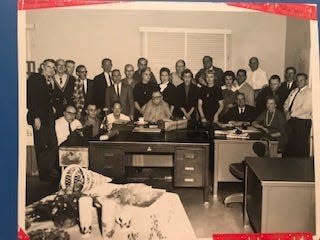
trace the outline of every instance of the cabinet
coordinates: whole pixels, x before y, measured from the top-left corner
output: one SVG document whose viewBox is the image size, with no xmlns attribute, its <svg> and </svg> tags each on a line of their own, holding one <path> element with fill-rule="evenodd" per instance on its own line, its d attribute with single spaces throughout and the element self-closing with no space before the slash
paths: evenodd
<svg viewBox="0 0 320 240">
<path fill-rule="evenodd" d="M 120 177 L 124 176 L 125 172 L 124 161 L 124 156 L 125 156 L 123 147 L 121 146 L 114 146 L 106 148 L 104 146 L 100 145 L 90 145 L 90 166 L 89 164 L 90 169 L 94 171 L 109 177 Z"/>
</svg>

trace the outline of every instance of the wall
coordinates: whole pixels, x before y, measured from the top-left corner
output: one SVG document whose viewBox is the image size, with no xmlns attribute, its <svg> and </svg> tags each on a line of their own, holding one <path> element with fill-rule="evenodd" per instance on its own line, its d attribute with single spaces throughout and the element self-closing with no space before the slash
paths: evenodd
<svg viewBox="0 0 320 240">
<path fill-rule="evenodd" d="M 232 52 L 231 69 L 248 68 L 248 59 L 252 56 L 256 56 L 260 59 L 261 67 L 269 73 L 282 75 L 284 67 L 286 32 L 286 17 L 264 14 L 265 13 L 211 12 L 156 11 L 130 10 L 83 10 L 53 9 L 39 11 L 35 10 L 27 12 L 27 24 L 35 24 L 35 29 L 32 34 L 30 48 L 32 60 L 36 61 L 37 67 L 44 58 L 73 58 L 77 63 L 86 65 L 88 69 L 88 76 L 92 77 L 101 72 L 100 63 L 104 57 L 111 57 L 114 67 L 122 69 L 127 62 L 136 65 L 137 58 L 142 55 L 142 40 L 138 28 L 142 26 L 147 27 L 173 27 L 196 28 L 209 28 L 228 29 L 232 30 Z"/>
<path fill-rule="evenodd" d="M 294 66 L 298 72 L 302 72 L 309 73 L 309 65 L 310 43 L 310 20 L 304 20 L 287 17 L 286 43 L 285 60 L 285 66 Z"/>
</svg>

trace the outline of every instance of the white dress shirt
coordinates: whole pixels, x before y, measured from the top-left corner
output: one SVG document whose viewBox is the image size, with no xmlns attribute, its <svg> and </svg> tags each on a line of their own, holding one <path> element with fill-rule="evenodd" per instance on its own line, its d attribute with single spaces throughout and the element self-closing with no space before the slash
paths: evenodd
<svg viewBox="0 0 320 240">
<path fill-rule="evenodd" d="M 259 68 L 254 71 L 254 73 L 250 68 L 247 72 L 247 78 L 246 82 L 255 90 L 261 89 L 264 87 L 262 86 L 268 85 L 268 79 L 267 75 L 265 71 Z"/>
<path fill-rule="evenodd" d="M 112 81 L 109 74 L 111 73 L 108 73 L 104 72 L 105 77 L 106 81 L 108 87 L 112 85 Z"/>
<path fill-rule="evenodd" d="M 311 89 L 307 85 L 299 90 L 299 88 L 296 88 L 291 91 L 289 95 L 284 104 L 284 110 L 288 112 L 291 104 L 293 102 L 291 109 L 291 117 L 302 119 L 311 119 L 312 113 L 312 100 Z"/>
<path fill-rule="evenodd" d="M 168 82 L 159 84 L 161 94 L 165 89 L 166 89 L 169 83 L 169 80 Z"/>
<path fill-rule="evenodd" d="M 62 74 L 64 75 L 60 76 L 57 74 L 55 74 L 54 77 L 56 82 L 61 89 L 64 88 L 65 85 L 67 80 L 68 75 L 66 74 Z"/>
<path fill-rule="evenodd" d="M 62 116 L 55 121 L 55 128 L 58 144 L 59 145 L 67 139 L 70 133 L 69 132 L 69 125 L 64 116 Z M 71 121 L 71 130 L 73 131 L 79 128 L 82 128 L 82 125 L 79 120 L 75 119 L 72 123 Z"/>
<path fill-rule="evenodd" d="M 86 79 L 82 80 L 82 81 L 84 88 L 84 92 L 86 95 L 87 91 L 87 81 L 89 80 Z"/>
<path fill-rule="evenodd" d="M 130 121 L 130 118 L 126 115 L 121 113 L 119 119 L 115 119 L 114 115 L 115 114 L 111 113 L 107 115 L 107 119 L 108 123 L 112 123 L 111 124 L 118 120 L 123 121 Z"/>
<path fill-rule="evenodd" d="M 239 114 L 246 112 L 245 111 L 245 107 L 240 108 L 239 106 L 238 108 Z"/>
<path fill-rule="evenodd" d="M 121 89 L 122 83 L 120 82 L 121 83 L 115 84 L 114 82 L 114 89 L 116 93 L 116 94 L 120 96 L 121 94 Z M 117 93 L 117 85 L 119 86 L 119 93 Z"/>
</svg>

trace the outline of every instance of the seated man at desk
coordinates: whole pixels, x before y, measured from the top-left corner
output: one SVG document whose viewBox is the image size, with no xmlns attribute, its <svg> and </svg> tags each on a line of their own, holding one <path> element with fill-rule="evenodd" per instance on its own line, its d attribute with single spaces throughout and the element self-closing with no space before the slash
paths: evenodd
<svg viewBox="0 0 320 240">
<path fill-rule="evenodd" d="M 122 105 L 120 101 L 115 101 L 113 104 L 112 109 L 112 113 L 111 113 L 107 115 L 107 119 L 108 123 L 112 124 L 115 123 L 126 123 L 130 121 L 130 117 L 122 113 Z"/>
<path fill-rule="evenodd" d="M 237 93 L 236 96 L 236 106 L 233 107 L 229 109 L 227 113 L 221 118 L 222 122 L 231 124 L 234 126 L 242 126 L 243 124 L 247 125 L 251 125 L 251 123 L 255 120 L 256 116 L 256 112 L 255 108 L 249 105 L 245 104 L 246 98 L 245 100 L 245 95 L 242 93 Z"/>
<path fill-rule="evenodd" d="M 71 105 L 68 105 L 63 113 L 63 116 L 59 118 L 55 121 L 55 129 L 57 138 L 58 146 L 60 146 L 63 142 L 67 140 L 69 135 L 74 131 L 77 129 L 81 129 L 82 125 L 80 121 L 75 118 L 76 116 L 77 111 L 75 107 Z"/>
<path fill-rule="evenodd" d="M 84 127 L 88 126 L 92 126 L 92 137 L 94 137 L 99 134 L 99 133 L 101 122 L 100 118 L 96 115 L 98 115 L 98 110 L 95 104 L 93 103 L 89 103 L 86 110 L 86 114 L 81 120 L 81 122 Z"/>
<path fill-rule="evenodd" d="M 143 116 L 145 121 L 153 123 L 156 123 L 161 120 L 166 120 L 170 119 L 171 115 L 171 112 L 168 104 L 164 100 L 163 102 L 163 97 L 158 89 L 152 92 L 152 99 L 145 105 L 144 112 L 144 116 Z"/>
<path fill-rule="evenodd" d="M 263 111 L 252 124 L 252 126 L 258 129 L 260 129 L 272 137 L 279 140 L 278 149 L 279 152 L 282 152 L 284 147 L 286 146 L 287 139 L 285 130 L 286 120 L 284 113 L 281 110 L 277 109 L 277 105 L 276 104 L 277 98 L 274 96 L 269 96 L 267 99 L 266 106 L 266 110 Z"/>
</svg>

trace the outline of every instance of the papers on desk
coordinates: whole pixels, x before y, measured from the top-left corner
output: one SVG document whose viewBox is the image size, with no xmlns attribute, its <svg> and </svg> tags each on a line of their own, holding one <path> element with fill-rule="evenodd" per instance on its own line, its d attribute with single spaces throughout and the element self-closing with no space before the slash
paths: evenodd
<svg viewBox="0 0 320 240">
<path fill-rule="evenodd" d="M 235 133 L 228 133 L 226 136 L 227 139 L 249 139 L 249 137 L 248 133 L 237 134 Z"/>
<path fill-rule="evenodd" d="M 140 127 L 136 127 L 131 131 L 133 132 L 148 133 L 160 133 L 161 131 L 161 129 L 159 128 L 148 128 Z"/>
</svg>

